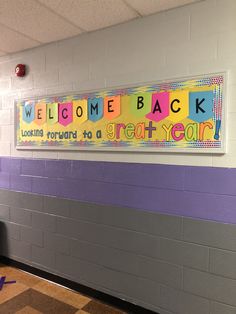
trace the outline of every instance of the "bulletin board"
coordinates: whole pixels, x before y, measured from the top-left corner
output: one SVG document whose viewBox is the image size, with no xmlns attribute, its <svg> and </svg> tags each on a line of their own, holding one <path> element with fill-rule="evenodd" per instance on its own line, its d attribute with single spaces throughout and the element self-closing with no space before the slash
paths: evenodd
<svg viewBox="0 0 236 314">
<path fill-rule="evenodd" d="M 120 88 L 62 96 L 58 95 L 17 100 L 15 107 L 16 132 L 15 136 L 17 149 L 32 149 L 100 150 L 125 151 L 146 151 L 224 153 L 225 149 L 224 114 L 225 106 L 224 101 L 225 73 L 153 83 L 142 86 Z"/>
</svg>

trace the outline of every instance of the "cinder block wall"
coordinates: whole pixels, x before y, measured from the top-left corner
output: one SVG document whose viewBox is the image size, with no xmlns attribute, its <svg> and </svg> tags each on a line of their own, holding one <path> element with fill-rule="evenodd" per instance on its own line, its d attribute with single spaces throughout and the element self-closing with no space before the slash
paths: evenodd
<svg viewBox="0 0 236 314">
<path fill-rule="evenodd" d="M 236 47 L 234 36 L 236 29 L 235 12 L 236 4 L 234 0 L 207 0 L 75 38 L 0 58 L 0 153 L 1 157 L 0 188 L 1 254 L 70 279 L 164 314 L 209 314 L 236 313 L 236 274 L 235 270 L 236 248 L 236 187 L 236 146 L 235 127 Z M 48 94 L 75 92 L 188 76 L 227 71 L 227 155 L 163 154 L 95 152 L 17 151 L 14 146 L 14 98 L 40 96 Z M 26 63 L 30 70 L 28 76 L 20 80 L 13 76 L 16 63 Z"/>
</svg>

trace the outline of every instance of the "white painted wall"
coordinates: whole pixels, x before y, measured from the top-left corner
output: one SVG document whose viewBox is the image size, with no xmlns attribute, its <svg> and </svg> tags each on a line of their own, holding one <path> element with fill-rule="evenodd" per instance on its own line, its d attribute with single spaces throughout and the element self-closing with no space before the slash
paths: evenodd
<svg viewBox="0 0 236 314">
<path fill-rule="evenodd" d="M 59 42 L 0 58 L 0 155 L 40 158 L 57 158 L 134 162 L 161 163 L 212 166 L 236 167 L 236 43 L 235 39 L 236 27 L 236 0 L 207 0 L 201 2 L 136 20 L 120 25 Z M 37 96 L 56 93 L 81 92 L 87 90 L 116 87 L 121 85 L 162 80 L 217 72 L 228 71 L 227 102 L 227 153 L 223 155 L 207 155 L 152 153 L 136 153 L 86 152 L 26 151 L 16 151 L 14 144 L 14 98 Z M 26 63 L 29 67 L 29 73 L 25 78 L 19 79 L 14 76 L 14 69 L 17 63 Z"/>
</svg>

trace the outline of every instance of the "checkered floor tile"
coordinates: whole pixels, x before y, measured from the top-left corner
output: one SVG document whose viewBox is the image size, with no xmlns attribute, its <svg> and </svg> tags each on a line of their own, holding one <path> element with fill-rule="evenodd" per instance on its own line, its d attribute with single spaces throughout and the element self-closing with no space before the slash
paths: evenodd
<svg viewBox="0 0 236 314">
<path fill-rule="evenodd" d="M 9 314 L 126 314 L 124 312 L 83 295 L 45 280 L 22 271 L 18 269 L 0 264 L 0 277 L 6 277 L 2 285 L 0 292 L 0 313 Z M 11 281 L 16 281 L 16 283 L 8 284 L 6 283 Z"/>
</svg>

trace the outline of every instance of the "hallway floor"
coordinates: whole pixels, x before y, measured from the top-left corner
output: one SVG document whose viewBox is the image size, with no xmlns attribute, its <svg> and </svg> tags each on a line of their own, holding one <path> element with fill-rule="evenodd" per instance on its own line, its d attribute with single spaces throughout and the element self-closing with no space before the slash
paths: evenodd
<svg viewBox="0 0 236 314">
<path fill-rule="evenodd" d="M 79 314 L 125 314 L 125 312 L 119 310 L 83 295 L 40 278 L 15 268 L 0 264 L 0 313 L 9 314 Z M 12 281 L 17 281 L 14 283 L 9 283 Z"/>
</svg>

